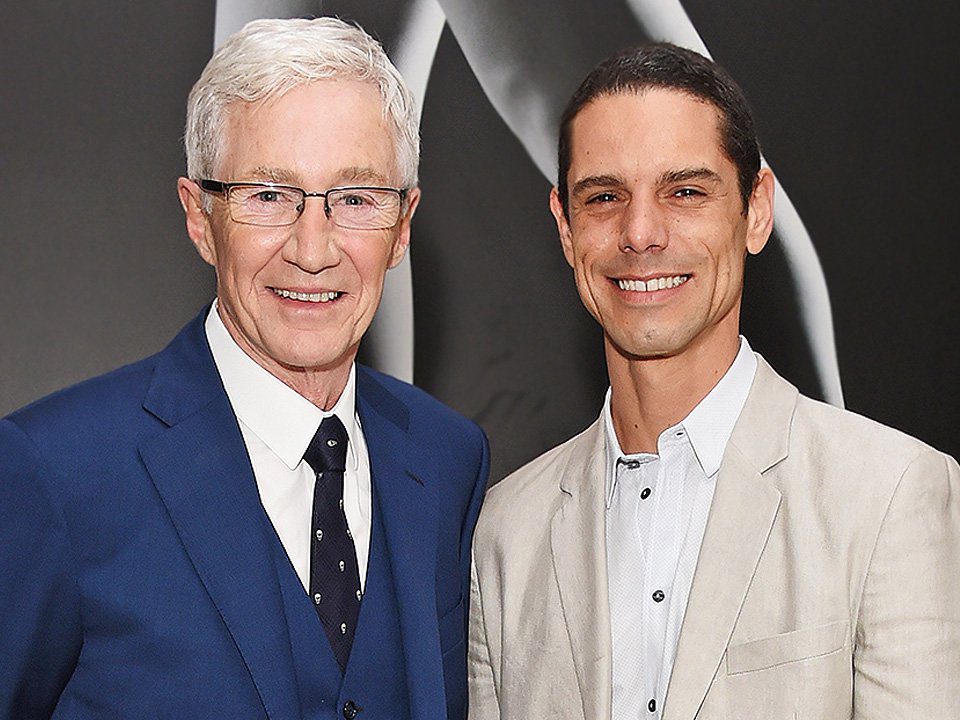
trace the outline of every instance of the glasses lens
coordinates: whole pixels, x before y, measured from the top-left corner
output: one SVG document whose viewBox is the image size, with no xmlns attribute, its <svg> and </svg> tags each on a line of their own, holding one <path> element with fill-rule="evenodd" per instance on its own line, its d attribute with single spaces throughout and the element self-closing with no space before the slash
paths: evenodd
<svg viewBox="0 0 960 720">
<path fill-rule="evenodd" d="M 229 198 L 231 217 L 235 222 L 263 226 L 280 226 L 292 224 L 298 219 L 304 200 L 303 192 L 294 188 L 278 186 L 250 185 L 237 185 L 230 188 Z"/>
<path fill-rule="evenodd" d="M 328 192 L 327 197 L 331 220 L 340 227 L 352 229 L 383 229 L 393 227 L 399 219 L 401 208 L 401 197 L 399 192 L 389 189 L 349 188 L 341 188 Z"/>
</svg>

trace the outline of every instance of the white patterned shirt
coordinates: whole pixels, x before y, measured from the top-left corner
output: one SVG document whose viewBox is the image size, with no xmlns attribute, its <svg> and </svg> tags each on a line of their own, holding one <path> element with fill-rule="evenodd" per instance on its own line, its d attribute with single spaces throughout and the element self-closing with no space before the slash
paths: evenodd
<svg viewBox="0 0 960 720">
<path fill-rule="evenodd" d="M 678 639 L 723 454 L 754 377 L 758 360 L 742 336 L 739 351 L 730 368 L 701 402 L 681 422 L 663 431 L 657 440 L 657 453 L 623 454 L 614 429 L 611 412 L 611 391 L 607 393 L 603 411 L 607 445 L 606 506 L 606 543 L 612 640 L 613 720 L 659 719 L 674 661 Z"/>
</svg>

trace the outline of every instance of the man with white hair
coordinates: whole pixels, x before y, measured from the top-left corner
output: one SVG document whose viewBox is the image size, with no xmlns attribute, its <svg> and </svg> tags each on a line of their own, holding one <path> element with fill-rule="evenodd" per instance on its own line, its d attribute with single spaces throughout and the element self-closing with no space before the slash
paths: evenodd
<svg viewBox="0 0 960 720">
<path fill-rule="evenodd" d="M 159 354 L 52 396 L 0 420 L 0 718 L 378 718 L 430 720 L 465 716 L 466 626 L 471 536 L 486 483 L 488 446 L 480 429 L 409 385 L 357 365 L 355 355 L 380 301 L 385 273 L 403 258 L 420 194 L 417 185 L 419 141 L 413 100 L 380 46 L 362 31 L 333 18 L 252 22 L 218 49 L 189 96 L 186 133 L 188 175 L 177 182 L 188 233 L 199 253 L 216 270 L 217 298 Z"/>
</svg>

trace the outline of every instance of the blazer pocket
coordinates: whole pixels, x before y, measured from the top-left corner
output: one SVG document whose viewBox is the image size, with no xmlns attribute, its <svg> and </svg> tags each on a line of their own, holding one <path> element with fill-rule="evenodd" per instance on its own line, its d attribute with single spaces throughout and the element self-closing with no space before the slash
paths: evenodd
<svg viewBox="0 0 960 720">
<path fill-rule="evenodd" d="M 438 621 L 441 653 L 453 648 L 460 642 L 465 639 L 465 633 L 464 602 L 462 596 L 456 606 L 442 616 Z"/>
<path fill-rule="evenodd" d="M 727 674 L 732 675 L 765 669 L 797 661 L 830 654 L 843 648 L 847 642 L 849 623 L 845 620 L 820 626 L 800 629 L 775 636 L 756 640 L 729 647 L 726 654 Z"/>
</svg>

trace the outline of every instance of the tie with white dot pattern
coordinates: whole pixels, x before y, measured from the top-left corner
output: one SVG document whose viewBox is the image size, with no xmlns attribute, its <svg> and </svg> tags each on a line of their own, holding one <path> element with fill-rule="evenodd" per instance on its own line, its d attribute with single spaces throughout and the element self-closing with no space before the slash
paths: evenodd
<svg viewBox="0 0 960 720">
<path fill-rule="evenodd" d="M 343 508 L 343 482 L 348 438 L 344 426 L 335 415 L 324 419 L 305 452 L 304 459 L 316 473 L 313 503 L 310 572 L 310 594 L 341 670 L 345 670 L 352 645 L 362 596 L 355 548 Z"/>
</svg>

